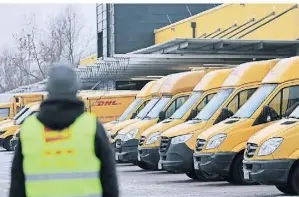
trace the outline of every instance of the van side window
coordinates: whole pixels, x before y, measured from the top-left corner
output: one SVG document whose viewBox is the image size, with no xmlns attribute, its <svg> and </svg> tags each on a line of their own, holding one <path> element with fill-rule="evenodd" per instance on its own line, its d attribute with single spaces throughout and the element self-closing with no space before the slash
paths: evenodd
<svg viewBox="0 0 299 197">
<path fill-rule="evenodd" d="M 10 111 L 10 109 L 8 108 L 1 108 L 0 111 L 0 118 L 2 118 L 9 117 Z"/>
<path fill-rule="evenodd" d="M 165 114 L 166 114 L 166 118 L 168 118 L 180 107 L 184 104 L 189 97 L 190 96 L 181 96 L 183 97 L 178 97 L 177 99 L 173 101 L 166 111 Z"/>
<path fill-rule="evenodd" d="M 269 104 L 269 106 L 275 110 L 280 117 L 284 116 L 287 110 L 299 102 L 299 86 L 291 86 L 281 90 L 272 100 Z"/>
<path fill-rule="evenodd" d="M 198 105 L 197 107 L 197 111 L 200 112 L 206 105 L 213 97 L 214 96 L 217 94 L 215 93 L 211 94 L 210 94 L 205 97 Z"/>
<path fill-rule="evenodd" d="M 145 101 L 137 110 L 136 113 L 138 114 L 147 104 L 150 100 Z"/>
<path fill-rule="evenodd" d="M 280 108 L 281 104 L 282 91 L 280 91 L 280 92 L 276 94 L 276 95 L 269 104 L 269 108 L 270 107 L 275 110 L 280 117 L 281 117 L 281 112 Z"/>
<path fill-rule="evenodd" d="M 228 105 L 227 108 L 234 113 L 236 113 L 237 110 L 248 100 L 257 89 L 258 88 L 254 88 L 250 89 L 244 90 L 238 93 L 232 100 Z"/>
</svg>

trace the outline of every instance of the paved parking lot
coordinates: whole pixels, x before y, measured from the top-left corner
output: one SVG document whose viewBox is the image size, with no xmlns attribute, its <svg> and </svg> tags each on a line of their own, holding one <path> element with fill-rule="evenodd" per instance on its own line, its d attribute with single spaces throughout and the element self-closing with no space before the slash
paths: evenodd
<svg viewBox="0 0 299 197">
<path fill-rule="evenodd" d="M 130 164 L 118 164 L 117 169 L 120 183 L 121 197 L 194 197 L 246 197 L 273 197 L 284 196 L 275 187 L 269 186 L 234 186 L 224 182 L 217 182 L 209 183 L 195 182 L 191 180 L 183 174 L 170 174 L 166 172 L 156 172 L 144 171 Z M 7 197 L 10 178 L 10 166 L 12 155 L 14 153 L 10 153 L 0 150 L 0 197 Z"/>
</svg>

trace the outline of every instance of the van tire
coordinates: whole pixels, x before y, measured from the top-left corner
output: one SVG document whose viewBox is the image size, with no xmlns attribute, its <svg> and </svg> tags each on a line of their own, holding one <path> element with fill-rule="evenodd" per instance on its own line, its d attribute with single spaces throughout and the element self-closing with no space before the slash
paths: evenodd
<svg viewBox="0 0 299 197">
<path fill-rule="evenodd" d="M 138 167 L 144 170 L 149 170 L 149 168 L 145 162 L 142 162 L 138 161 L 137 164 Z"/>
<path fill-rule="evenodd" d="M 5 138 L 3 142 L 3 148 L 7 150 L 8 151 L 13 151 L 14 149 L 11 145 L 10 140 L 11 142 L 12 136 L 8 136 L 10 137 Z"/>
<path fill-rule="evenodd" d="M 292 185 L 287 185 L 283 186 L 279 185 L 276 185 L 276 188 L 281 192 L 288 195 L 292 195 L 295 194 L 291 186 Z"/>
<path fill-rule="evenodd" d="M 289 181 L 292 188 L 293 194 L 298 195 L 299 195 L 299 184 L 298 186 L 299 180 L 299 165 L 297 165 L 293 171 L 292 173 Z"/>
<path fill-rule="evenodd" d="M 216 174 L 212 175 L 206 173 L 200 170 L 198 170 L 197 172 L 196 170 L 196 175 L 198 180 L 208 182 L 218 181 L 222 180 L 222 176 L 221 178 L 220 176 Z"/>
<path fill-rule="evenodd" d="M 199 180 L 195 172 L 193 171 L 185 173 L 190 179 L 195 180 L 197 180 L 195 181 Z"/>
<path fill-rule="evenodd" d="M 244 179 L 243 164 L 244 154 L 240 153 L 242 154 L 237 154 L 235 160 L 234 158 L 234 162 L 232 166 L 232 174 L 233 180 L 234 180 L 236 184 L 241 185 L 252 185 L 256 184 L 252 181 L 249 181 Z"/>
</svg>

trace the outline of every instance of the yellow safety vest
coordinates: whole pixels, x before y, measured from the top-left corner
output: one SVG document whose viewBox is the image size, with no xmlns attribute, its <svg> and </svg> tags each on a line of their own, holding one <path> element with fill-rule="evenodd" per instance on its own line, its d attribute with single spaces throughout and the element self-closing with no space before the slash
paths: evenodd
<svg viewBox="0 0 299 197">
<path fill-rule="evenodd" d="M 94 145 L 96 128 L 96 118 L 89 114 L 84 113 L 68 128 L 62 131 L 52 131 L 48 129 L 34 116 L 28 117 L 25 121 L 21 128 L 20 137 L 22 144 L 23 166 L 25 177 L 26 197 L 98 197 L 102 196 L 102 188 L 99 175 L 101 162 L 95 155 Z"/>
</svg>

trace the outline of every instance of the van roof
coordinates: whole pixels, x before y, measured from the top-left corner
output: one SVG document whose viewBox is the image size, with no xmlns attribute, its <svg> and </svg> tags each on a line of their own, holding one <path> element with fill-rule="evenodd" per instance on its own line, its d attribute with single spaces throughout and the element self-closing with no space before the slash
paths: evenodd
<svg viewBox="0 0 299 197">
<path fill-rule="evenodd" d="M 194 88 L 199 82 L 206 74 L 215 69 L 203 69 L 203 70 L 178 73 L 169 75 L 169 76 L 166 80 L 161 88 L 161 94 L 164 95 L 173 95 L 184 92 L 189 92 L 193 90 Z"/>
<path fill-rule="evenodd" d="M 12 95 L 17 96 L 25 96 L 40 95 L 46 95 L 49 93 L 45 92 L 33 92 L 27 93 L 29 92 L 25 93 L 16 93 Z"/>
<path fill-rule="evenodd" d="M 30 108 L 36 105 L 40 105 L 40 102 L 33 102 L 35 103 L 30 103 L 25 106 L 26 108 Z"/>
<path fill-rule="evenodd" d="M 142 98 L 150 96 L 151 90 L 157 82 L 155 81 L 151 81 L 147 83 L 140 91 L 137 95 L 137 96 L 135 97 Z"/>
<path fill-rule="evenodd" d="M 292 80 L 299 79 L 299 74 L 298 70 L 299 66 L 299 56 L 295 56 L 297 57 L 288 58 L 280 60 L 270 71 L 263 80 L 262 83 L 281 83 Z"/>
<path fill-rule="evenodd" d="M 150 92 L 151 96 L 161 96 L 160 92 L 161 90 L 161 88 L 164 83 L 169 76 L 170 75 L 163 77 L 156 81 L 155 85 L 151 88 Z"/>
<path fill-rule="evenodd" d="M 36 103 L 30 107 L 30 110 L 33 111 L 39 111 L 40 109 L 40 103 Z"/>
<path fill-rule="evenodd" d="M 280 59 L 275 59 L 273 60 L 269 60 L 252 62 L 244 63 L 233 69 L 232 73 L 228 76 L 222 85 L 222 87 L 234 87 L 239 86 L 250 83 L 256 83 L 261 82 L 271 69 L 276 65 L 279 60 Z"/>
<path fill-rule="evenodd" d="M 129 97 L 136 96 L 139 92 L 140 91 L 126 90 L 119 90 L 115 91 L 107 91 L 99 92 L 95 94 L 93 94 L 83 95 L 82 98 L 93 99 L 97 99 L 105 97 L 116 97 L 114 98 L 121 97 Z"/>
<path fill-rule="evenodd" d="M 224 81 L 230 74 L 233 70 L 234 69 L 220 69 L 218 70 L 212 71 L 206 74 L 200 81 L 193 90 L 194 91 L 205 91 L 213 89 L 220 88 Z"/>
</svg>

